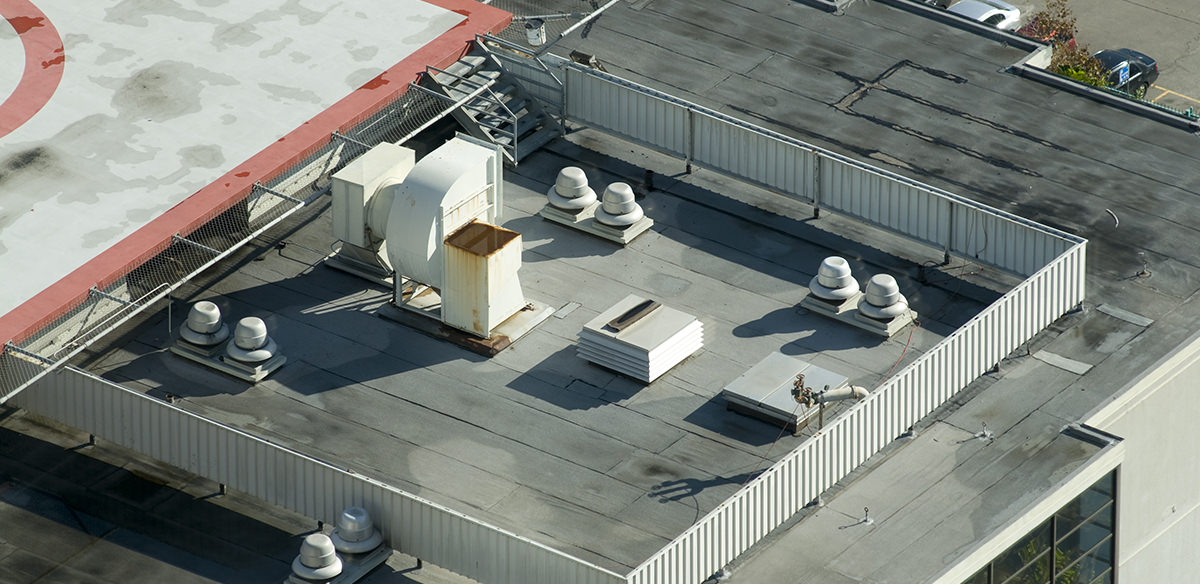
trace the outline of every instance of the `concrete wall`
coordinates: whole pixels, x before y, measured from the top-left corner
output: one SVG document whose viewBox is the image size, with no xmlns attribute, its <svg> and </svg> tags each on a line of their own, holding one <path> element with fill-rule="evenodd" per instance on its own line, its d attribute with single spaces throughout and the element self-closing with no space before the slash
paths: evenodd
<svg viewBox="0 0 1200 584">
<path fill-rule="evenodd" d="M 1149 371 L 1142 379 L 1085 418 L 1087 424 L 1124 438 L 1126 454 L 1119 473 L 1118 494 L 1118 575 L 1122 583 L 1195 581 L 1195 561 L 1200 534 L 1200 442 L 1194 427 L 1200 406 L 1200 335 L 1196 335 Z"/>
</svg>

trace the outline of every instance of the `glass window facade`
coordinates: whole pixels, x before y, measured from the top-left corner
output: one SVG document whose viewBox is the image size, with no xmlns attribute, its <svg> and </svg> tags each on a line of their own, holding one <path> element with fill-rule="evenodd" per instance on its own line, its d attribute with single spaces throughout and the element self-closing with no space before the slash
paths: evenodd
<svg viewBox="0 0 1200 584">
<path fill-rule="evenodd" d="M 1097 482 L 967 580 L 963 584 L 1112 584 L 1115 554 L 1116 490 L 1116 470 Z"/>
</svg>

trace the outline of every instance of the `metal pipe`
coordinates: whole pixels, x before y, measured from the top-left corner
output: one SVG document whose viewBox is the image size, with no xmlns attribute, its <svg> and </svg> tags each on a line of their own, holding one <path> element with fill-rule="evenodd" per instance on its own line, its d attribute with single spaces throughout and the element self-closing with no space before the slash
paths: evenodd
<svg viewBox="0 0 1200 584">
<path fill-rule="evenodd" d="M 858 400 L 864 399 L 869 395 L 869 391 L 865 387 L 848 385 L 835 389 L 822 391 L 815 396 L 818 403 L 826 403 L 836 401 L 840 401 L 852 398 Z"/>
<path fill-rule="evenodd" d="M 540 20 L 544 21 L 553 20 L 560 20 L 574 18 L 581 18 L 587 16 L 592 13 L 584 12 L 575 12 L 573 13 L 558 13 L 541 15 L 515 16 L 512 19 L 513 22 L 525 22 L 533 20 Z"/>
<path fill-rule="evenodd" d="M 585 25 L 599 17 L 603 12 L 612 6 L 618 4 L 620 0 L 610 0 L 609 2 L 595 10 L 559 34 L 557 38 L 552 41 L 547 43 L 535 53 L 539 56 L 544 53 L 553 45 L 558 41 L 572 33 L 576 29 Z"/>
</svg>

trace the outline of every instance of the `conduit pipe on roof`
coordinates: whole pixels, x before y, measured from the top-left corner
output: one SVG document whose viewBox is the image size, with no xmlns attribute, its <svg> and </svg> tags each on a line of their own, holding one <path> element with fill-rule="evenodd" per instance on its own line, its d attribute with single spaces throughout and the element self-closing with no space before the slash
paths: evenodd
<svg viewBox="0 0 1200 584">
<path fill-rule="evenodd" d="M 856 386 L 849 385 L 839 388 L 820 392 L 816 396 L 817 403 L 825 403 L 850 399 L 854 399 L 859 400 L 864 399 L 869 395 L 869 391 L 865 388 L 861 386 Z"/>
</svg>

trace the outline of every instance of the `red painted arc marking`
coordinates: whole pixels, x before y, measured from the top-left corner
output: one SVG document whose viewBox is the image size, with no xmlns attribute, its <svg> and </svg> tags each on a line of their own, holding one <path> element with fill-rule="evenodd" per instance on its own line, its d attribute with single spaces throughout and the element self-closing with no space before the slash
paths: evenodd
<svg viewBox="0 0 1200 584">
<path fill-rule="evenodd" d="M 63 43 L 57 30 L 43 12 L 29 0 L 0 0 L 0 17 L 4 17 L 18 34 L 22 42 L 25 55 L 24 71 L 16 88 L 0 106 L 0 137 L 7 135 L 22 125 L 43 108 L 55 92 L 62 78 L 65 66 L 65 57 Z"/>
<path fill-rule="evenodd" d="M 175 234 L 188 233 L 242 199 L 255 182 L 276 176 L 328 142 L 333 131 L 345 132 L 406 91 L 410 81 L 416 81 L 428 65 L 446 67 L 464 55 L 477 34 L 502 31 L 511 21 L 512 15 L 497 8 L 471 0 L 423 0 L 429 3 L 464 16 L 462 21 L 341 100 L 155 219 L 6 314 L 0 314 L 0 343 L 10 340 L 18 344 L 87 297 L 92 286 L 106 286 L 170 245 Z M 24 34 L 33 34 L 50 25 L 26 0 L 0 0 L 0 15 L 22 15 L 42 19 Z M 50 54 L 50 58 L 34 59 L 39 68 L 45 60 L 61 79 L 62 65 L 49 62 L 62 54 L 57 32 L 53 32 Z M 21 21 L 23 26 L 33 26 L 35 22 Z M 57 86 L 57 77 L 49 92 Z M 6 131 L 0 125 L 0 137 Z"/>
</svg>

